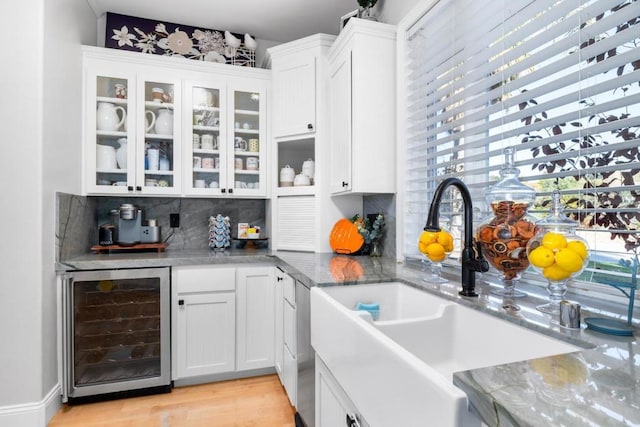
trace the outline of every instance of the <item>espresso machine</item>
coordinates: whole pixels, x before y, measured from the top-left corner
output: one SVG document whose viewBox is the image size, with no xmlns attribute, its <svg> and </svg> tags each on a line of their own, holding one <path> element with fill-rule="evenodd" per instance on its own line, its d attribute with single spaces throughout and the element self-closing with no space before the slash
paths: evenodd
<svg viewBox="0 0 640 427">
<path fill-rule="evenodd" d="M 155 220 L 149 220 L 147 225 L 143 225 L 143 211 L 132 204 L 122 204 L 118 209 L 114 209 L 110 211 L 111 222 L 113 226 L 113 242 L 121 246 L 132 246 L 141 243 L 153 243 L 160 242 L 161 238 L 160 228 L 157 224 Z"/>
</svg>

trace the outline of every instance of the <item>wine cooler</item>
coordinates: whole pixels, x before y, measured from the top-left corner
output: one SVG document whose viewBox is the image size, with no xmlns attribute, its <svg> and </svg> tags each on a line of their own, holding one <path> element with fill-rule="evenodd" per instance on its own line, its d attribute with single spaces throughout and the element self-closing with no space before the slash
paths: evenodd
<svg viewBox="0 0 640 427">
<path fill-rule="evenodd" d="M 148 268 L 73 272 L 64 276 L 62 291 L 64 316 L 63 323 L 63 402 L 69 402 L 137 393 L 165 392 L 171 390 L 170 369 L 170 276 L 168 268 Z"/>
</svg>

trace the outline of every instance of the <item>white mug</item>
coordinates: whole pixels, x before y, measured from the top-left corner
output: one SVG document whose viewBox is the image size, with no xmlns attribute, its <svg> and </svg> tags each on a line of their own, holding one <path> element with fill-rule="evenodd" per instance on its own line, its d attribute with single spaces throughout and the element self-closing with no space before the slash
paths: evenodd
<svg viewBox="0 0 640 427">
<path fill-rule="evenodd" d="M 205 188 L 205 180 L 201 179 L 196 179 L 194 183 L 194 187 L 197 188 Z"/>
<path fill-rule="evenodd" d="M 214 143 L 214 136 L 210 134 L 205 134 L 201 136 L 202 145 L 202 149 L 205 150 L 212 150 L 215 148 Z"/>
<path fill-rule="evenodd" d="M 214 169 L 214 159 L 211 157 L 203 157 L 201 162 L 203 170 L 204 169 Z"/>
</svg>

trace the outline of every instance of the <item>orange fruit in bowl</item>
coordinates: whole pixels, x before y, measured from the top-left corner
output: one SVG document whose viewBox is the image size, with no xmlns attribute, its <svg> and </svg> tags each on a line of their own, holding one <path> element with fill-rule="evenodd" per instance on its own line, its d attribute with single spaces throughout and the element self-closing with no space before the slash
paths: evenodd
<svg viewBox="0 0 640 427">
<path fill-rule="evenodd" d="M 437 232 L 436 242 L 440 244 L 444 247 L 445 252 L 452 252 L 454 248 L 454 244 L 453 237 L 449 232 L 441 230 L 441 231 Z"/>
<path fill-rule="evenodd" d="M 551 266 L 555 261 L 555 257 L 553 251 L 543 246 L 539 246 L 528 254 L 528 258 L 530 263 L 534 266 L 539 268 L 543 268 Z"/>
<path fill-rule="evenodd" d="M 432 243 L 435 243 L 437 239 L 437 232 L 429 231 L 423 231 L 420 236 L 419 238 L 419 242 L 425 244 L 423 245 L 428 245 Z"/>
<path fill-rule="evenodd" d="M 571 276 L 572 273 L 558 266 L 559 265 L 555 263 L 550 266 L 544 268 L 542 273 L 545 278 L 552 281 L 559 281 L 567 279 Z"/>
<path fill-rule="evenodd" d="M 575 273 L 582 269 L 583 265 L 583 259 L 579 253 L 567 247 L 559 250 L 555 255 L 555 261 L 558 266 L 559 267 L 571 273 Z"/>
<path fill-rule="evenodd" d="M 441 244 L 437 243 L 431 243 L 426 247 L 426 251 L 425 253 L 431 261 L 438 262 L 443 261 L 446 257 L 445 248 Z"/>
<path fill-rule="evenodd" d="M 566 238 L 563 234 L 555 232 L 547 232 L 543 237 L 541 242 L 542 246 L 543 246 L 555 252 L 556 251 L 567 246 L 567 242 Z"/>
<path fill-rule="evenodd" d="M 577 253 L 584 260 L 586 260 L 588 256 L 588 250 L 586 244 L 581 241 L 577 240 L 575 240 L 567 243 L 567 249 L 569 249 Z"/>
</svg>

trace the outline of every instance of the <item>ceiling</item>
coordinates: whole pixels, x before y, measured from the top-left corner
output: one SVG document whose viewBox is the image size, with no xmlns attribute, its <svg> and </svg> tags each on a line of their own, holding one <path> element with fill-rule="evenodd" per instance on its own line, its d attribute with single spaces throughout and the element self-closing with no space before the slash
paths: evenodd
<svg viewBox="0 0 640 427">
<path fill-rule="evenodd" d="M 357 0 L 323 0 L 316 2 L 308 0 L 138 0 L 87 0 L 97 16 L 101 16 L 106 12 L 110 12 L 209 29 L 226 30 L 237 33 L 250 33 L 256 38 L 281 42 L 286 42 L 318 33 L 338 34 L 340 17 L 358 8 Z"/>
</svg>

